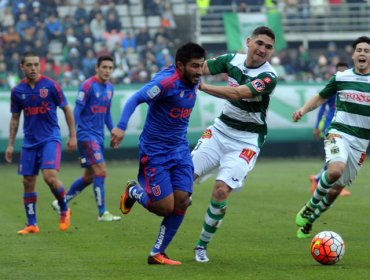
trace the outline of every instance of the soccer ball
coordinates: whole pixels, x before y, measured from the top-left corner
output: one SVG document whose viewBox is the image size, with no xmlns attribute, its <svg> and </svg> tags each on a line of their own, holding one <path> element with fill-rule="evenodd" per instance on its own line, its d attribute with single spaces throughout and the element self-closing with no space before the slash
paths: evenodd
<svg viewBox="0 0 370 280">
<path fill-rule="evenodd" d="M 337 263 L 344 256 L 345 250 L 345 245 L 343 240 L 340 235 L 332 231 L 323 231 L 314 236 L 311 242 L 310 246 L 310 250 L 312 255 L 315 260 L 321 264 L 326 265 L 331 265 Z"/>
</svg>

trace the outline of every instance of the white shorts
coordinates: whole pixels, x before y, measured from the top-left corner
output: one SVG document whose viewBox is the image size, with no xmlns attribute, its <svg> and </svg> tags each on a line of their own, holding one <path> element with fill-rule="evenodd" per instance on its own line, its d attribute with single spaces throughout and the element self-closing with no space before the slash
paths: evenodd
<svg viewBox="0 0 370 280">
<path fill-rule="evenodd" d="M 341 135 L 340 137 L 336 137 L 332 139 L 328 140 L 324 140 L 324 144 L 326 159 L 326 163 L 339 162 L 343 162 L 346 166 L 343 175 L 335 182 L 342 187 L 351 185 L 357 176 L 361 168 L 366 157 L 366 151 L 360 151 L 350 146 L 350 142 L 345 135 Z"/>
<path fill-rule="evenodd" d="M 260 150 L 257 146 L 246 143 L 230 138 L 216 129 L 212 126 L 209 126 L 203 133 L 192 153 L 192 157 L 194 165 L 194 173 L 199 176 L 201 180 L 208 175 L 213 172 L 218 168 L 218 173 L 215 179 L 225 182 L 228 186 L 234 190 L 242 188 L 248 173 L 252 170 L 259 154 Z"/>
</svg>

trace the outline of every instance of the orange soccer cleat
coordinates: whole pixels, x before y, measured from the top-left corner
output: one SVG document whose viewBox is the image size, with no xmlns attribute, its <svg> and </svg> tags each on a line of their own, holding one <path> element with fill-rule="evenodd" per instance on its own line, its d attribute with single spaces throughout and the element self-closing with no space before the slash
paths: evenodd
<svg viewBox="0 0 370 280">
<path fill-rule="evenodd" d="M 171 265 L 179 265 L 183 264 L 179 261 L 172 260 L 164 253 L 160 253 L 153 256 L 149 256 L 148 259 L 148 264 L 154 264 Z"/>
<path fill-rule="evenodd" d="M 23 229 L 18 231 L 17 234 L 22 235 L 24 235 L 32 233 L 38 233 L 40 230 L 38 226 L 36 225 L 28 225 Z"/>
<path fill-rule="evenodd" d="M 67 212 L 63 215 L 62 213 L 60 217 L 59 229 L 62 231 L 66 231 L 69 227 L 71 223 L 70 218 L 70 216 L 71 212 L 70 207 Z"/>
<path fill-rule="evenodd" d="M 317 186 L 318 182 L 316 180 L 315 175 L 311 175 L 309 178 L 311 185 L 311 193 L 315 193 L 314 192 Z"/>
<path fill-rule="evenodd" d="M 347 189 L 343 188 L 339 195 L 342 196 L 350 196 L 352 193 L 349 191 Z"/>
</svg>

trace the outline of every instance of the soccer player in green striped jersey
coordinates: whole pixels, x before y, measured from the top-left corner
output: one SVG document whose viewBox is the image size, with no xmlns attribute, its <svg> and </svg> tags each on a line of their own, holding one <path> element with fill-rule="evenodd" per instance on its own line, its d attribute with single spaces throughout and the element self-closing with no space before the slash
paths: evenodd
<svg viewBox="0 0 370 280">
<path fill-rule="evenodd" d="M 315 191 L 310 199 L 296 215 L 296 224 L 300 227 L 297 232 L 297 237 L 302 238 L 309 237 L 312 229 L 313 222 L 326 210 L 331 206 L 343 188 L 350 185 L 355 179 L 365 159 L 370 136 L 370 37 L 363 36 L 356 39 L 353 44 L 354 51 L 352 57 L 354 63 L 354 67 L 345 71 L 336 73 L 328 82 L 324 89 L 314 96 L 298 110 L 294 112 L 292 117 L 294 122 L 298 121 L 307 113 L 317 108 L 333 95 L 336 95 L 336 111 L 332 122 L 328 129 L 324 142 L 325 151 L 328 168 L 322 175 Z"/>
<path fill-rule="evenodd" d="M 206 61 L 203 68 L 203 74 L 209 74 L 214 75 L 224 73 L 228 75 L 228 86 L 216 86 L 202 83 L 200 89 L 210 94 L 227 99 L 220 116 L 216 118 L 214 124 L 208 127 L 202 135 L 192 153 L 194 166 L 195 180 L 204 178 L 217 167 L 218 171 L 210 203 L 206 212 L 205 218 L 199 239 L 194 249 L 196 262 L 208 262 L 207 247 L 220 225 L 225 215 L 228 196 L 233 192 L 241 189 L 249 172 L 253 169 L 261 148 L 265 141 L 267 132 L 266 115 L 270 99 L 277 83 L 277 74 L 268 61 L 272 54 L 275 41 L 275 36 L 270 28 L 262 26 L 255 29 L 252 34 L 246 41 L 248 48 L 247 54 L 236 53 L 223 55 Z"/>
</svg>

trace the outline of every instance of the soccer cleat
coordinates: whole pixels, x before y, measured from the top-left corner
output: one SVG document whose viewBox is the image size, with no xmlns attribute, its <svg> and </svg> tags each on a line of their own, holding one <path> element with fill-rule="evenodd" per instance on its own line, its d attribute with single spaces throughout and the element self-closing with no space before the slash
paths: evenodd
<svg viewBox="0 0 370 280">
<path fill-rule="evenodd" d="M 171 265 L 179 265 L 183 264 L 179 261 L 176 261 L 172 260 L 164 253 L 159 253 L 153 256 L 149 255 L 147 260 L 148 262 L 148 264 L 154 264 Z"/>
<path fill-rule="evenodd" d="M 304 226 L 299 228 L 297 232 L 297 238 L 307 238 L 311 237 L 312 225 L 311 223 L 308 223 Z"/>
<path fill-rule="evenodd" d="M 60 216 L 60 207 L 58 201 L 59 200 L 54 200 L 51 205 L 54 211 L 55 210 Z"/>
<path fill-rule="evenodd" d="M 309 217 L 313 214 L 314 210 L 315 209 L 312 209 L 306 205 L 304 205 L 304 207 L 297 213 L 296 218 L 296 224 L 301 227 L 305 226 L 308 222 Z"/>
<path fill-rule="evenodd" d="M 203 246 L 197 246 L 194 248 L 195 260 L 197 262 L 208 262 L 209 260 L 206 253 L 206 248 Z"/>
<path fill-rule="evenodd" d="M 121 217 L 112 215 L 110 212 L 106 211 L 105 211 L 102 215 L 97 217 L 97 220 L 100 222 L 106 222 L 117 221 L 121 220 Z"/>
<path fill-rule="evenodd" d="M 66 231 L 69 227 L 71 223 L 70 218 L 71 211 L 69 208 L 67 212 L 66 212 L 64 216 L 60 216 L 59 230 L 60 229 L 62 231 Z"/>
<path fill-rule="evenodd" d="M 343 188 L 339 195 L 342 196 L 350 196 L 352 193 L 349 191 L 347 189 Z"/>
<path fill-rule="evenodd" d="M 316 179 L 315 175 L 311 175 L 309 178 L 311 186 L 311 193 L 315 193 L 314 192 L 317 186 L 318 182 Z"/>
<path fill-rule="evenodd" d="M 22 235 L 24 235 L 32 233 L 38 233 L 40 230 L 38 226 L 36 225 L 28 225 L 23 229 L 18 231 L 17 234 Z"/>
<path fill-rule="evenodd" d="M 119 208 L 124 215 L 125 213 L 125 215 L 129 213 L 135 202 L 136 201 L 129 196 L 129 188 L 136 185 L 136 182 L 131 180 L 126 184 L 126 187 L 123 194 L 121 196 Z"/>
</svg>

